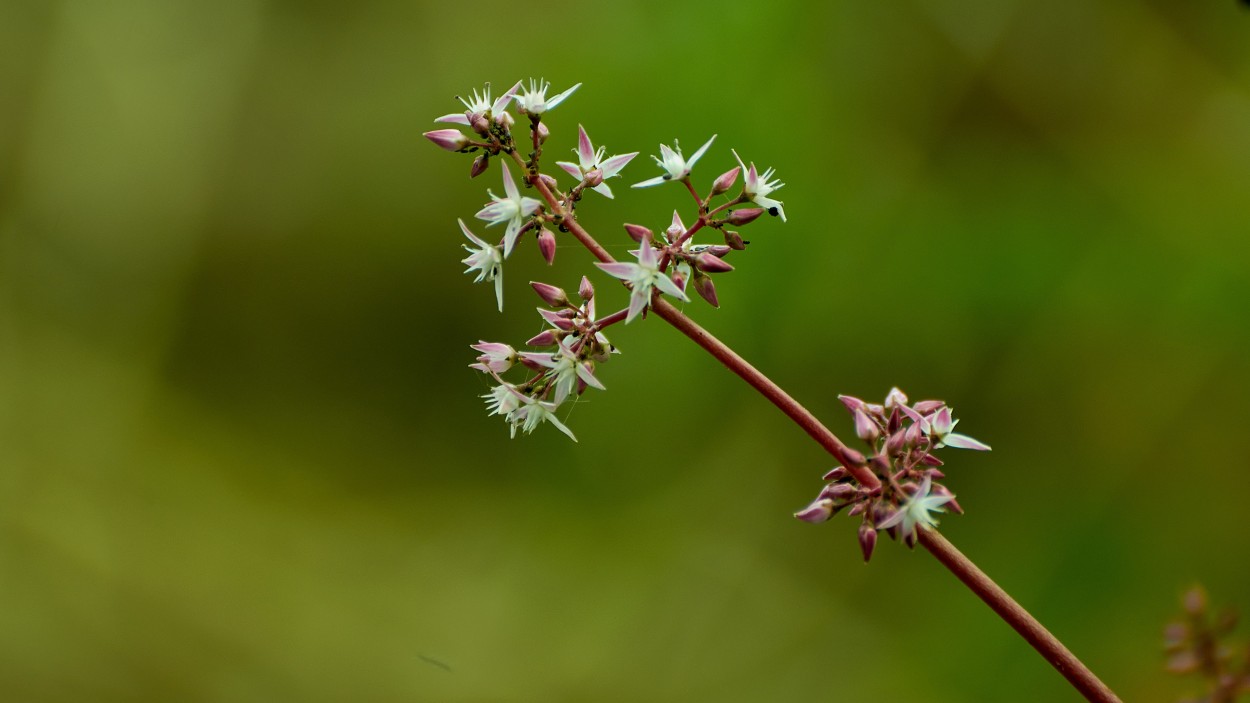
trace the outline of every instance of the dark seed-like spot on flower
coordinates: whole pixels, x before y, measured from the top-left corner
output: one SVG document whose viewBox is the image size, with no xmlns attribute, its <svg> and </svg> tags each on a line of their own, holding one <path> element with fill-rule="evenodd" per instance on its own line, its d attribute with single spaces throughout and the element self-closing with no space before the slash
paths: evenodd
<svg viewBox="0 0 1250 703">
<path fill-rule="evenodd" d="M 777 216 L 778 214 L 778 210 L 776 207 L 772 207 L 768 209 L 768 213 L 772 216 Z"/>
<path fill-rule="evenodd" d="M 662 176 L 662 180 L 671 180 L 672 177 L 671 174 L 665 174 Z"/>
</svg>

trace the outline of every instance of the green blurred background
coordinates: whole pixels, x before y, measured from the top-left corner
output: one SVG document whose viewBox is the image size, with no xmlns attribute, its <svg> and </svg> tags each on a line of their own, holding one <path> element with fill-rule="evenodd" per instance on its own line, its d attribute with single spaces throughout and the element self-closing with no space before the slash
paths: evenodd
<svg viewBox="0 0 1250 703">
<path fill-rule="evenodd" d="M 1161 673 L 1160 630 L 1183 586 L 1200 579 L 1218 601 L 1250 607 L 1245 437 L 1250 391 L 1250 14 L 1231 0 L 1055 3 L 1042 0 L 559 4 L 122 0 L 0 3 L 0 696 L 11 701 L 463 701 L 1076 700 L 1061 678 L 926 554 L 883 543 L 870 567 L 861 564 L 850 519 L 814 528 L 789 516 L 816 494 L 829 459 L 752 391 L 657 319 L 615 331 L 622 354 L 599 371 L 609 392 L 588 394 L 568 418 L 579 445 L 547 428 L 510 442 L 505 424 L 485 414 L 468 344 L 483 339 L 520 343 L 540 329 L 527 279 L 574 287 L 590 257 L 567 241 L 549 270 L 528 244 L 508 261 L 507 316 L 495 312 L 492 292 L 463 275 L 457 217 L 469 218 L 499 184 L 498 167 L 469 182 L 467 158 L 439 151 L 419 136 L 467 90 L 535 75 L 584 87 L 550 116 L 552 156 L 574 146 L 579 121 L 608 152 L 641 151 L 609 201 L 590 195 L 581 217 L 615 252 L 627 249 L 621 221 L 661 226 L 689 199 L 676 187 L 631 192 L 624 185 L 659 173 L 646 156 L 676 137 L 689 149 L 720 133 L 695 175 L 706 181 L 732 165 L 729 147 L 779 172 L 790 223 L 767 218 L 745 230 L 753 245 L 718 282 L 723 309 L 690 304 L 692 314 L 849 436 L 837 392 L 879 398 L 895 383 L 915 397 L 945 397 L 994 454 L 950 456 L 950 483 L 970 514 L 943 522 L 947 534 L 1130 701 L 1168 701 L 1190 687 Z M 601 310 L 626 297 L 600 274 Z"/>
</svg>

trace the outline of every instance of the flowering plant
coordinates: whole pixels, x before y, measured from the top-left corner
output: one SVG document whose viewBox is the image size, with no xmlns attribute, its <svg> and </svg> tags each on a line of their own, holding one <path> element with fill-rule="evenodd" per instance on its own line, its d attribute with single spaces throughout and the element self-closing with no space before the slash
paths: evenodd
<svg viewBox="0 0 1250 703">
<path fill-rule="evenodd" d="M 783 186 L 771 168 L 761 171 L 730 150 L 736 165 L 713 178 L 705 192 L 696 187 L 692 171 L 714 144 L 715 134 L 686 159 L 677 143 L 660 145 L 660 156 L 652 157 L 664 173 L 632 184 L 638 188 L 681 182 L 693 200 L 688 227 L 678 211 L 659 234 L 640 224 L 624 224 L 625 234 L 636 244 L 631 261 L 619 262 L 580 224 L 578 208 L 587 188 L 613 199 L 607 180 L 618 176 L 639 152 L 606 157 L 606 147 L 595 148 L 585 128 L 579 125 L 575 162 L 556 163 L 576 183 L 566 188 L 546 171 L 543 150 L 552 135 L 545 116 L 580 87 L 580 83 L 548 100 L 546 82 L 530 80 L 528 91 L 518 82 L 492 102 L 490 86 L 461 102 L 466 109 L 437 119 L 470 128 L 471 134 L 448 128 L 424 133 L 431 142 L 448 151 L 471 154 L 470 178 L 480 175 L 499 159 L 505 196 L 488 193 L 491 200 L 475 215 L 488 226 L 505 225 L 498 244 L 481 238 L 460 221 L 470 255 L 464 262 L 477 282 L 493 282 L 499 308 L 504 308 L 503 268 L 506 260 L 532 239 L 547 264 L 553 264 L 559 238 L 574 238 L 596 259 L 596 267 L 628 289 L 628 304 L 602 317 L 595 310 L 602 301 L 589 277 L 584 275 L 574 297 L 552 284 L 532 282 L 546 327 L 524 345 L 536 350 L 519 352 L 508 344 L 484 341 L 471 346 L 479 355 L 471 367 L 490 377 L 493 386 L 484 397 L 491 415 L 501 415 L 514 436 L 548 424 L 575 440 L 574 434 L 558 416 L 562 404 L 592 388 L 605 389 L 596 372 L 617 350 L 604 334 L 609 327 L 655 316 L 675 327 L 761 393 L 821 445 L 840 463 L 824 475 L 826 484 L 811 504 L 795 514 L 801 521 L 823 523 L 841 511 L 861 518 L 858 537 L 866 561 L 871 557 L 880 531 L 910 547 L 921 544 L 1010 624 L 1090 701 L 1117 701 L 1116 695 L 1039 623 L 939 533 L 937 512 L 963 510 L 952 492 L 939 482 L 946 477 L 936 451 L 948 447 L 986 451 L 990 446 L 953 430 L 958 422 L 945 402 L 927 399 L 913 404 L 897 387 L 879 404 L 839 395 L 867 452 L 850 448 L 785 391 L 670 302 L 691 302 L 690 287 L 710 305 L 720 306 L 713 278 L 735 269 L 726 259 L 739 257 L 748 245 L 737 230 L 768 214 L 786 223 L 784 203 L 772 196 Z M 528 136 L 514 129 L 518 121 L 508 111 L 511 102 L 528 121 Z M 540 197 L 523 197 L 506 162 L 518 169 L 521 184 Z M 504 380 L 503 373 L 522 371 L 520 379 Z M 741 175 L 744 185 L 731 195 Z"/>
</svg>

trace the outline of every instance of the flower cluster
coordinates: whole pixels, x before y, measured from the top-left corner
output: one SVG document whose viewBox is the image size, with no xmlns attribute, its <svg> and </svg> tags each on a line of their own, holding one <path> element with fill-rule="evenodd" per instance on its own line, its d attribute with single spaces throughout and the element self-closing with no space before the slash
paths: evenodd
<svg viewBox="0 0 1250 703">
<path fill-rule="evenodd" d="M 844 508 L 849 515 L 862 515 L 859 538 L 865 561 L 871 558 L 879 530 L 885 530 L 890 537 L 914 547 L 919 531 L 933 529 L 939 524 L 936 514 L 948 510 L 963 513 L 953 494 L 938 482 L 946 475 L 938 468 L 944 464 L 932 452 L 945 446 L 987 451 L 991 447 L 972 438 L 952 431 L 956 423 L 948 406 L 942 401 L 926 400 L 911 404 L 903 392 L 894 387 L 880 405 L 849 396 L 838 396 L 853 417 L 856 435 L 872 449 L 872 455 L 863 458 L 863 464 L 879 479 L 879 485 L 869 487 L 861 485 L 846 467 L 837 467 L 823 476 L 828 483 L 813 502 L 794 516 L 811 523 L 825 522 Z"/>
<path fill-rule="evenodd" d="M 622 319 L 620 315 L 604 320 L 596 320 L 593 284 L 584 277 L 577 293 L 581 303 L 574 305 L 563 290 L 550 284 L 534 282 L 530 284 L 548 306 L 537 310 L 549 327 L 526 342 L 527 346 L 553 349 L 549 352 L 516 351 L 511 345 L 483 341 L 470 347 L 480 353 L 472 368 L 490 376 L 497 384 L 485 397 L 491 415 L 503 415 L 514 438 L 519 427 L 526 435 L 547 421 L 576 442 L 573 432 L 556 417 L 556 410 L 572 395 L 580 396 L 587 388 L 606 389 L 594 374 L 596 364 L 605 362 L 616 350 L 601 330 Z M 515 367 L 527 371 L 527 380 L 517 383 L 505 382 L 501 376 Z"/>
<path fill-rule="evenodd" d="M 484 342 L 473 346 L 481 355 L 473 366 L 498 382 L 486 397 L 491 414 L 503 415 L 515 435 L 518 428 L 527 434 L 546 421 L 574 437 L 554 413 L 564 401 L 590 387 L 603 388 L 594 375 L 594 363 L 604 361 L 612 350 L 601 329 L 617 322 L 631 322 L 643 315 L 660 295 L 688 303 L 690 287 L 712 306 L 720 306 L 712 276 L 734 270 L 724 258 L 748 244 L 734 228 L 748 225 L 766 212 L 786 220 L 783 204 L 770 195 L 784 184 L 774 179 L 772 168 L 760 173 L 730 150 L 738 165 L 715 178 L 705 196 L 700 196 L 692 182 L 692 170 L 715 142 L 715 134 L 687 159 L 677 144 L 661 145 L 655 161 L 664 174 L 634 184 L 635 189 L 671 182 L 682 183 L 694 198 L 693 223 L 687 227 L 678 211 L 658 235 L 642 225 L 625 224 L 625 231 L 639 247 L 631 252 L 634 261 L 612 261 L 580 225 L 577 208 L 588 188 L 608 198 L 615 198 L 609 183 L 638 155 L 638 151 L 609 156 L 606 147 L 596 147 L 584 126 L 579 125 L 574 160 L 554 163 L 576 182 L 568 188 L 544 170 L 543 148 L 552 136 L 545 117 L 581 87 L 580 82 L 548 99 L 549 82 L 531 79 L 527 84 L 519 81 L 493 100 L 490 84 L 459 100 L 465 110 L 435 119 L 462 127 L 427 131 L 424 136 L 444 150 L 474 155 L 469 177 L 481 175 L 493 160 L 501 160 L 503 196 L 487 191 L 490 199 L 474 216 L 489 228 L 502 225 L 502 234 L 496 242 L 481 237 L 459 220 L 468 256 L 462 260 L 476 282 L 494 283 L 497 305 L 503 311 L 503 263 L 531 236 L 544 260 L 553 265 L 558 245 L 557 236 L 572 234 L 602 260 L 595 263 L 601 271 L 621 282 L 628 291 L 628 305 L 598 321 L 595 317 L 593 288 L 585 277 L 579 289 L 581 304 L 574 305 L 560 289 L 541 283 L 531 284 L 550 307 L 540 311 L 552 327 L 529 342 L 551 350 L 517 352 L 509 345 Z M 514 367 L 525 367 L 535 374 L 523 383 L 504 382 L 500 375 Z M 529 122 L 529 138 L 522 141 L 514 131 L 518 120 L 507 111 L 513 105 Z M 694 237 L 702 230 L 719 232 L 718 241 L 698 243 Z M 736 196 L 727 195 L 742 175 L 744 184 Z M 537 190 L 541 198 L 522 195 L 522 187 Z M 509 159 L 521 174 L 514 178 Z"/>
<path fill-rule="evenodd" d="M 1229 608 L 1212 615 L 1209 611 L 1208 600 L 1205 590 L 1200 586 L 1192 586 L 1181 598 L 1185 614 L 1166 626 L 1164 634 L 1164 650 L 1168 654 L 1167 669 L 1176 674 L 1199 674 L 1207 680 L 1207 692 L 1203 697 L 1183 699 L 1182 703 L 1230 703 L 1238 699 L 1241 694 L 1250 694 L 1250 650 L 1242 644 L 1238 646 L 1227 640 L 1237 621 L 1237 613 Z"/>
</svg>

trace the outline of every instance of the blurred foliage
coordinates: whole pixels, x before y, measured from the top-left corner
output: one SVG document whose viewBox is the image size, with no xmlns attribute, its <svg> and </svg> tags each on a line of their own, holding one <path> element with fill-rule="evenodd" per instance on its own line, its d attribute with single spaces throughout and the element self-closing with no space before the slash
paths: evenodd
<svg viewBox="0 0 1250 703">
<path fill-rule="evenodd" d="M 848 435 L 837 392 L 876 398 L 896 383 L 915 397 L 944 397 L 994 454 L 953 457 L 949 482 L 969 514 L 944 520 L 945 532 L 1128 700 L 1172 700 L 1179 687 L 1162 672 L 1157 634 L 1181 586 L 1196 579 L 1243 607 L 1250 603 L 1250 555 L 1240 491 L 1249 463 L 1237 442 L 1250 420 L 1250 196 L 1250 13 L 1231 0 L 1055 3 L 1032 0 L 718 4 L 656 2 L 529 5 L 363 2 L 11 0 L 0 5 L 0 656 L 0 695 L 20 701 L 598 701 L 781 700 L 787 697 L 927 701 L 1074 700 L 1062 679 L 928 556 L 886 545 L 863 567 L 850 520 L 813 528 L 789 516 L 816 494 L 828 459 L 775 411 L 695 347 L 656 321 L 630 325 L 612 337 L 625 352 L 599 372 L 609 390 L 580 402 L 569 419 L 581 444 L 547 430 L 510 442 L 503 422 L 485 416 L 467 345 L 480 339 L 520 342 L 540 328 L 525 279 L 574 286 L 590 258 L 568 245 L 549 271 L 528 248 L 509 262 L 506 317 L 462 272 L 456 217 L 470 217 L 499 172 L 468 182 L 468 162 L 419 138 L 458 93 L 531 75 L 585 87 L 551 115 L 553 156 L 573 147 L 578 122 L 612 153 L 642 151 L 624 178 L 649 178 L 658 143 L 721 136 L 695 173 L 710 179 L 733 164 L 728 148 L 778 170 L 790 223 L 766 219 L 747 229 L 753 246 L 718 283 L 723 309 L 691 305 L 693 315 Z M 587 200 L 583 220 L 618 251 L 627 248 L 620 221 L 665 225 L 682 192 L 617 188 L 617 201 Z"/>
</svg>

